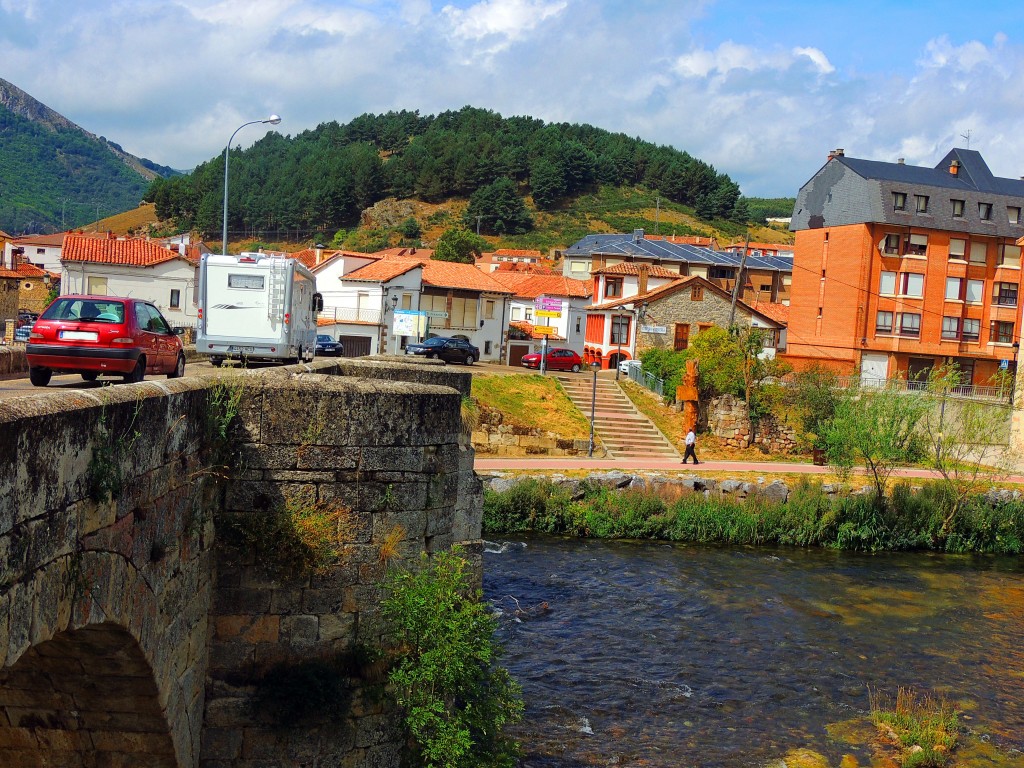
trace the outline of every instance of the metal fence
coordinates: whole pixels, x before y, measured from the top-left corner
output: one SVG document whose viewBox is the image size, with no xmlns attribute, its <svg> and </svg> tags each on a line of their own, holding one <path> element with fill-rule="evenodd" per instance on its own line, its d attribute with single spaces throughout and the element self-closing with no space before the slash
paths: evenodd
<svg viewBox="0 0 1024 768">
<path fill-rule="evenodd" d="M 928 382 L 923 380 L 893 379 L 853 376 L 846 376 L 837 378 L 837 385 L 841 388 L 885 389 L 904 392 L 923 392 L 928 390 Z M 1011 393 L 1012 385 L 1000 386 L 984 386 L 966 384 L 948 388 L 945 393 L 952 397 L 963 399 L 983 400 L 997 402 L 1009 402 Z M 942 394 L 944 390 L 934 389 L 935 394 Z"/>
<path fill-rule="evenodd" d="M 627 372 L 628 378 L 653 392 L 659 396 L 664 398 L 664 380 L 656 377 L 652 374 L 644 372 L 639 365 L 632 365 L 627 367 Z"/>
</svg>

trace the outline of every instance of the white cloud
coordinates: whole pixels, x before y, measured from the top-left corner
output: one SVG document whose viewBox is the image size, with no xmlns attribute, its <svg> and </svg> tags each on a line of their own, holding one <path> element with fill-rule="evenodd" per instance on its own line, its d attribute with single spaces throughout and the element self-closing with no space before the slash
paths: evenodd
<svg viewBox="0 0 1024 768">
<path fill-rule="evenodd" d="M 825 74 L 830 74 L 835 72 L 835 68 L 830 62 L 827 56 L 820 50 L 816 48 L 803 47 L 793 48 L 793 54 L 797 56 L 804 56 L 812 61 L 820 73 Z"/>
<path fill-rule="evenodd" d="M 452 33 L 455 37 L 477 40 L 494 35 L 510 40 L 518 40 L 544 22 L 565 10 L 568 4 L 566 0 L 484 0 L 466 9 L 460 9 L 452 5 L 447 5 L 440 11 L 452 26 Z"/>
</svg>

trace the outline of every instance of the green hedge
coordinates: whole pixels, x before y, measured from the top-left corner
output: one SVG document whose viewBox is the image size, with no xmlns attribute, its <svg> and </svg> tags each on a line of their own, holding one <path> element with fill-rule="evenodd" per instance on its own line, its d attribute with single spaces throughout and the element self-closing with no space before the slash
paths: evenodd
<svg viewBox="0 0 1024 768">
<path fill-rule="evenodd" d="M 975 497 L 951 523 L 944 525 L 948 507 L 939 484 L 929 484 L 914 492 L 907 483 L 897 484 L 881 505 L 871 494 L 835 496 L 824 493 L 820 484 L 801 479 L 784 504 L 753 496 L 744 501 L 667 489 L 661 491 L 613 490 L 584 484 L 580 499 L 573 500 L 570 489 L 532 478 L 521 481 L 504 492 L 485 490 L 483 527 L 485 535 L 531 531 L 584 537 L 668 540 L 682 542 L 813 546 L 849 550 L 874 551 L 928 550 L 955 553 L 973 552 L 980 553 L 1017 554 L 1024 552 L 1024 502 L 991 504 L 983 497 Z"/>
</svg>

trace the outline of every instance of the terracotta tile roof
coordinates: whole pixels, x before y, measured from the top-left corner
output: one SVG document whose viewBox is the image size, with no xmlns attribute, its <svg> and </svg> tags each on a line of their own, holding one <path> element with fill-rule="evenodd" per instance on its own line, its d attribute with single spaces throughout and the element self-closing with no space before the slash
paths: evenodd
<svg viewBox="0 0 1024 768">
<path fill-rule="evenodd" d="M 479 270 L 476 265 L 430 260 L 423 263 L 423 282 L 427 285 L 465 290 L 472 290 L 491 293 L 499 293 L 508 294 L 512 292 L 490 275 Z"/>
<path fill-rule="evenodd" d="M 592 273 L 592 274 L 633 275 L 639 275 L 641 265 L 633 262 L 625 262 L 603 268 Z M 679 272 L 670 270 L 658 265 L 647 265 L 647 269 L 649 277 L 668 278 L 676 278 L 680 277 Z"/>
<path fill-rule="evenodd" d="M 343 280 L 352 280 L 372 282 L 386 282 L 425 264 L 427 260 L 399 259 L 389 259 L 385 258 L 371 264 L 361 267 L 342 277 Z"/>
<path fill-rule="evenodd" d="M 502 273 L 494 272 L 491 276 L 521 297 L 534 298 L 543 295 L 573 298 L 588 298 L 592 292 L 592 288 L 590 284 L 584 281 L 557 275 L 539 275 L 516 273 Z"/>
<path fill-rule="evenodd" d="M 502 249 L 498 249 L 493 252 L 493 255 L 498 256 L 528 257 L 532 258 L 543 259 L 543 254 L 537 250 L 513 249 Z"/>
<path fill-rule="evenodd" d="M 545 260 L 540 262 L 511 262 L 503 261 L 494 263 L 495 268 L 492 272 L 517 272 L 533 274 L 561 274 L 560 270 L 556 268 L 555 262 L 549 260 Z M 478 262 L 479 266 L 483 262 Z"/>
<path fill-rule="evenodd" d="M 370 255 L 380 258 L 404 258 L 427 259 L 432 258 L 433 253 L 433 249 L 429 249 L 416 247 L 397 247 L 380 250 Z"/>
<path fill-rule="evenodd" d="M 780 324 L 788 325 L 790 307 L 786 304 L 766 302 L 756 302 L 751 305 L 753 309 Z"/>
<path fill-rule="evenodd" d="M 184 256 L 168 249 L 154 242 L 139 238 L 123 239 L 115 239 L 94 237 L 78 234 L 68 234 L 64 239 L 62 261 L 75 261 L 101 263 L 130 266 L 150 267 L 176 259 L 191 261 Z"/>
<path fill-rule="evenodd" d="M 774 243 L 750 242 L 748 248 L 750 250 L 791 251 L 795 248 L 792 243 Z M 724 247 L 725 250 L 738 252 L 742 254 L 744 243 L 734 243 Z"/>
<path fill-rule="evenodd" d="M 510 321 L 509 326 L 517 329 L 528 336 L 529 338 L 539 340 L 544 338 L 544 334 L 537 333 L 534 329 L 534 325 L 527 321 Z M 550 334 L 547 336 L 549 340 L 564 341 L 564 338 L 556 334 Z"/>
<path fill-rule="evenodd" d="M 18 272 L 8 269 L 5 267 L 0 266 L 0 279 L 20 279 L 20 276 Z"/>
<path fill-rule="evenodd" d="M 10 239 L 15 246 L 26 245 L 31 245 L 55 247 L 60 247 L 64 241 L 66 233 L 63 232 L 46 235 L 28 235 Z"/>
</svg>

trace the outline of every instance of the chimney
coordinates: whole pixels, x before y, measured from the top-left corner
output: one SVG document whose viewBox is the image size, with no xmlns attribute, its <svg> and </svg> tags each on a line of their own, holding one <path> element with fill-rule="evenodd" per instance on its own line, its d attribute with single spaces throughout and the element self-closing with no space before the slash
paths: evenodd
<svg viewBox="0 0 1024 768">
<path fill-rule="evenodd" d="M 897 164 L 902 165 L 906 164 L 905 163 L 905 159 L 901 157 L 902 158 L 898 158 L 897 163 Z"/>
<path fill-rule="evenodd" d="M 842 148 L 837 148 L 829 152 L 828 158 L 828 162 L 837 157 L 843 157 L 845 154 L 845 150 Z"/>
<path fill-rule="evenodd" d="M 960 164 L 959 160 L 953 160 L 950 165 L 949 172 L 950 174 L 955 176 L 958 175 Z"/>
<path fill-rule="evenodd" d="M 633 242 L 638 243 L 642 242 L 644 238 L 644 229 L 634 229 L 633 234 Z"/>
<path fill-rule="evenodd" d="M 115 235 L 111 232 L 113 231 L 108 230 L 107 233 L 107 238 L 108 240 L 112 240 L 116 239 Z"/>
<path fill-rule="evenodd" d="M 648 292 L 649 264 L 642 263 L 637 265 L 638 275 L 638 294 L 642 295 Z"/>
<path fill-rule="evenodd" d="M 315 264 L 318 265 L 322 262 L 323 254 L 324 247 L 322 243 L 318 243 L 314 246 L 315 250 Z"/>
</svg>

